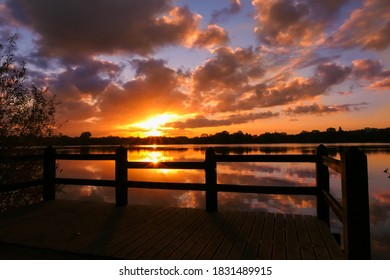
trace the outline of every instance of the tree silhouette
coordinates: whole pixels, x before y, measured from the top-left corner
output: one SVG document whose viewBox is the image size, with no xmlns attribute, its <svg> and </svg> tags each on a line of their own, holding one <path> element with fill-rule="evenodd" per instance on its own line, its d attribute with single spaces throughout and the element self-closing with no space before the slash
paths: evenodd
<svg viewBox="0 0 390 280">
<path fill-rule="evenodd" d="M 31 146 L 33 139 L 52 135 L 55 127 L 55 101 L 54 97 L 49 97 L 47 88 L 39 87 L 29 83 L 26 67 L 24 62 L 18 64 L 15 60 L 16 40 L 18 36 L 14 35 L 8 39 L 7 45 L 0 44 L 0 146 L 0 154 L 16 146 Z"/>
<path fill-rule="evenodd" d="M 48 136 L 51 136 L 55 129 L 55 98 L 49 96 L 47 88 L 36 86 L 30 82 L 27 76 L 27 70 L 24 62 L 18 64 L 15 56 L 17 35 L 9 37 L 7 44 L 0 44 L 0 156 L 13 155 L 18 155 L 22 153 L 29 147 L 40 143 L 36 141 Z M 41 176 L 42 170 L 41 163 L 37 162 L 9 163 L 2 161 L 0 164 L 0 185 L 5 184 L 19 183 L 22 180 L 29 180 Z M 36 191 L 31 189 L 9 193 L 1 193 L 0 197 L 1 201 L 0 208 L 8 207 L 9 204 L 22 203 L 28 201 L 35 200 L 37 195 Z"/>
</svg>

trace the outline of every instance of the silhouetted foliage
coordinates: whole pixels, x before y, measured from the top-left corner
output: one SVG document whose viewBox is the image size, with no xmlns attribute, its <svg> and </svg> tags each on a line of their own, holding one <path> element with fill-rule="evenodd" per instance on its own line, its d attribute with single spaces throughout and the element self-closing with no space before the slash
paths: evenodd
<svg viewBox="0 0 390 280">
<path fill-rule="evenodd" d="M 233 133 L 226 131 L 219 132 L 215 134 L 203 134 L 199 137 L 194 137 L 190 138 L 185 136 L 171 137 L 164 136 L 140 138 L 141 137 L 120 137 L 116 136 L 98 137 L 88 137 L 88 143 L 81 141 L 81 137 L 72 137 L 63 135 L 54 137 L 48 137 L 44 139 L 44 145 L 136 145 L 171 144 L 257 144 L 280 143 L 365 143 L 390 143 L 390 128 L 379 129 L 375 128 L 364 128 L 364 129 L 349 131 L 328 129 L 324 131 L 314 130 L 310 131 L 303 131 L 297 134 L 288 134 L 284 132 L 267 132 L 260 135 L 254 135 L 240 131 Z"/>
<path fill-rule="evenodd" d="M 48 92 L 47 88 L 39 87 L 29 83 L 26 68 L 24 62 L 18 64 L 15 60 L 16 36 L 12 36 L 8 41 L 8 44 L 4 45 L 0 44 L 0 133 L 1 137 L 0 142 L 0 152 L 4 152 L 17 146 L 31 146 L 33 140 L 52 135 L 55 123 L 55 102 L 53 97 L 48 97 Z"/>
<path fill-rule="evenodd" d="M 8 39 L 7 44 L 0 44 L 0 156 L 9 155 L 17 155 L 25 153 L 28 147 L 39 144 L 40 139 L 53 135 L 55 122 L 55 102 L 54 97 L 49 97 L 47 88 L 38 87 L 30 83 L 27 74 L 25 63 L 17 63 L 15 58 L 16 42 L 17 36 L 15 35 Z M 23 180 L 29 180 L 42 175 L 42 166 L 40 162 L 35 162 L 11 163 L 0 162 L 0 185 L 17 183 Z M 7 207 L 7 205 L 23 204 L 29 201 L 38 199 L 38 194 L 36 190 L 28 189 L 26 190 L 0 194 L 1 203 L 1 207 Z"/>
</svg>

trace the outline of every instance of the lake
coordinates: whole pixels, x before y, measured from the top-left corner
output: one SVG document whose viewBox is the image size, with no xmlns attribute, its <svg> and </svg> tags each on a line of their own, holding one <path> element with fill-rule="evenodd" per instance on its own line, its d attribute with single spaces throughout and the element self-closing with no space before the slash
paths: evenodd
<svg viewBox="0 0 390 280">
<path fill-rule="evenodd" d="M 390 179 L 384 170 L 390 167 L 390 144 L 352 144 L 362 149 L 366 153 L 368 160 L 372 254 L 373 259 L 390 259 Z M 313 154 L 318 144 L 264 144 L 254 145 L 152 145 L 128 147 L 128 161 L 149 161 L 153 162 L 174 161 L 204 161 L 206 148 L 210 146 L 216 147 L 216 153 L 235 154 Z M 313 163 L 217 163 L 218 183 L 225 184 L 295 186 L 315 186 L 315 167 Z M 314 197 L 298 195 L 270 195 L 227 193 L 219 193 L 218 200 L 220 210 L 233 209 L 259 211 L 269 211 L 281 213 L 316 214 L 316 202 Z M 129 204 L 155 205 L 180 207 L 205 208 L 205 201 L 204 192 L 196 191 L 184 191 L 133 189 L 129 189 Z M 114 161 L 63 161 L 59 160 L 59 169 L 58 177 L 96 179 L 114 179 Z M 178 182 L 193 183 L 204 183 L 205 178 L 203 170 L 188 170 L 154 169 L 147 170 L 133 169 L 128 171 L 128 178 L 132 181 Z M 111 202 L 115 202 L 114 189 L 110 188 L 89 186 L 64 186 L 56 197 L 60 199 L 90 200 Z M 59 148 L 58 152 L 75 153 L 113 153 L 116 147 L 110 146 L 92 146 L 88 147 L 75 147 Z M 341 198 L 341 179 L 339 174 L 331 171 L 330 176 L 331 191 L 336 197 Z M 340 158 L 339 152 L 347 146 L 346 144 L 331 144 L 327 146 L 332 157 Z M 332 215 L 332 231 L 341 233 L 341 225 Z"/>
</svg>

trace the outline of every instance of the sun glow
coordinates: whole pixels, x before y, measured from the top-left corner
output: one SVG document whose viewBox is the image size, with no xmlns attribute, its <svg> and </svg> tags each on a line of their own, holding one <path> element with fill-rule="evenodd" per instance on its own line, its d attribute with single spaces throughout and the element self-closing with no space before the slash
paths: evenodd
<svg viewBox="0 0 390 280">
<path fill-rule="evenodd" d="M 178 116 L 174 114 L 170 114 L 166 113 L 167 114 L 163 114 L 157 115 L 143 122 L 134 124 L 133 126 L 140 128 L 144 130 L 145 130 L 145 136 L 162 136 L 164 131 L 164 130 L 163 126 L 170 121 L 177 117 Z"/>
<path fill-rule="evenodd" d="M 156 164 L 160 162 L 160 160 L 161 162 L 163 157 L 161 153 L 162 152 L 158 152 L 154 151 L 156 152 L 150 152 L 148 155 L 147 159 L 151 161 L 154 164 Z"/>
</svg>

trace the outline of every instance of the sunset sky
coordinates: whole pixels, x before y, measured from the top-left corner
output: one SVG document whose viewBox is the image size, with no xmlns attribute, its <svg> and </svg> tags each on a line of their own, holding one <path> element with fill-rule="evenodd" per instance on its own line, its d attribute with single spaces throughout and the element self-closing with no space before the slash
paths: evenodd
<svg viewBox="0 0 390 280">
<path fill-rule="evenodd" d="M 95 136 L 146 136 L 151 135 L 184 136 L 199 136 L 204 133 L 210 134 L 226 130 L 232 133 L 240 130 L 249 133 L 279 132 L 296 133 L 332 127 L 348 130 L 370 127 L 390 127 L 390 0 L 156 0 L 0 0 L 0 37 L 3 44 L 11 34 L 20 34 L 17 42 L 19 58 L 26 62 L 30 79 L 35 84 L 48 87 L 58 100 L 57 117 L 63 134 L 77 136 L 88 130 Z"/>
</svg>

